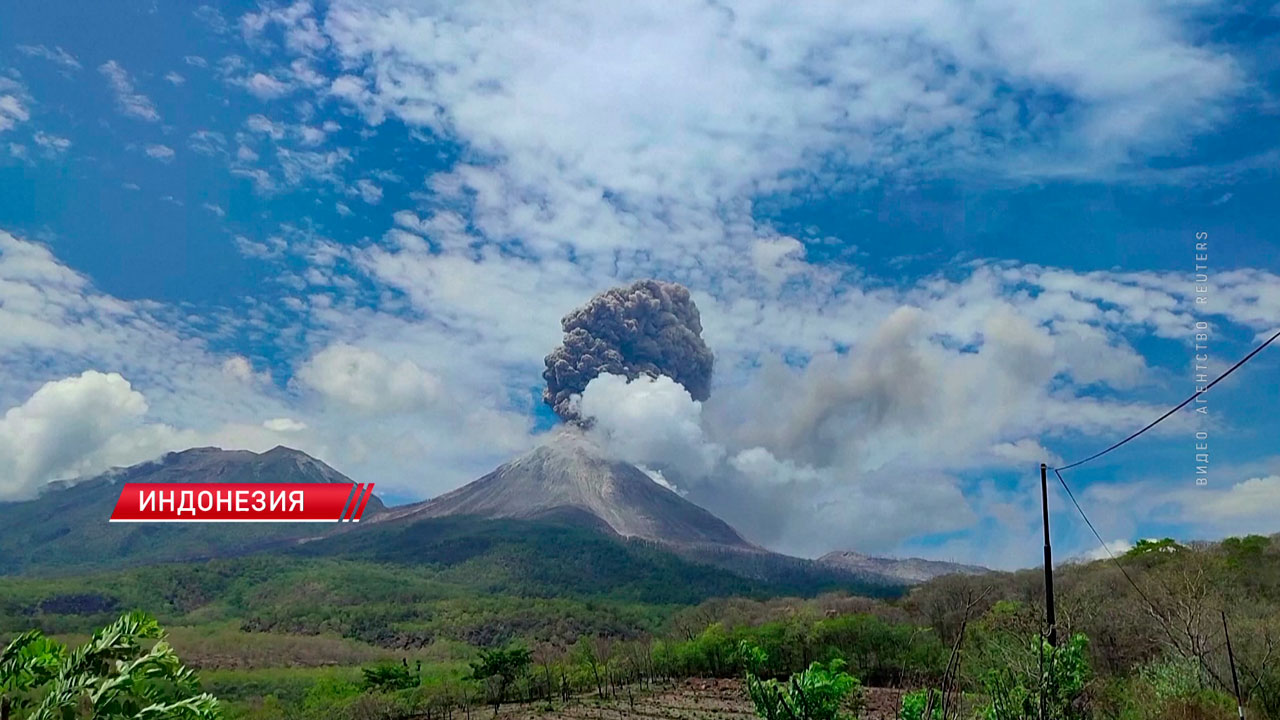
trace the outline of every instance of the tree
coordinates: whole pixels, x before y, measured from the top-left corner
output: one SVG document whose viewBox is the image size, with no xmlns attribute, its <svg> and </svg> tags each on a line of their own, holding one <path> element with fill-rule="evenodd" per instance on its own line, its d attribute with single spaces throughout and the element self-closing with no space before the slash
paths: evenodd
<svg viewBox="0 0 1280 720">
<path fill-rule="evenodd" d="M 1141 539 L 1130 549 L 1125 553 L 1124 557 L 1129 559 L 1165 555 L 1177 555 L 1186 551 L 1187 547 L 1177 542 L 1172 538 L 1167 537 L 1159 539 Z"/>
<path fill-rule="evenodd" d="M 479 681 L 487 681 L 495 686 L 493 697 L 495 718 L 501 703 L 505 700 L 508 688 L 526 672 L 531 662 L 531 652 L 523 646 L 514 645 L 509 647 L 482 651 L 479 659 L 471 663 L 472 677 Z"/>
<path fill-rule="evenodd" d="M 411 671 L 405 658 L 400 664 L 390 663 L 385 663 L 362 669 L 362 673 L 366 687 L 371 690 L 388 692 L 416 687 L 421 684 L 421 661 L 417 662 L 416 671 Z"/>
<path fill-rule="evenodd" d="M 220 716 L 218 702 L 212 695 L 198 692 L 198 681 L 192 671 L 181 664 L 155 619 L 143 612 L 131 612 L 94 634 L 87 643 L 71 651 L 34 630 L 16 637 L 0 655 L 0 720 L 8 720 L 13 710 L 30 709 L 29 720 L 57 720 L 75 716 L 81 708 L 89 709 L 94 720 L 130 719 L 135 720 L 214 720 Z M 156 641 L 146 650 L 141 641 Z"/>
</svg>

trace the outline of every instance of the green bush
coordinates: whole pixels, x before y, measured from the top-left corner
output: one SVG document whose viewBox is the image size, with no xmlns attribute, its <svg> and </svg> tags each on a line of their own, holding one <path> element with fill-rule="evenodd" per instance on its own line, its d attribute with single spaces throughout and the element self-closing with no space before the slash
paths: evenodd
<svg viewBox="0 0 1280 720">
<path fill-rule="evenodd" d="M 1162 659 L 1142 666 L 1137 674 L 1139 682 L 1146 684 L 1154 697 L 1158 715 L 1162 717 L 1185 715 L 1192 712 L 1199 717 L 1227 716 L 1235 705 L 1234 698 L 1211 687 L 1208 675 L 1195 659 L 1178 657 Z"/>
<path fill-rule="evenodd" d="M 749 671 L 745 673 L 747 691 L 758 715 L 765 720 L 833 720 L 854 715 L 842 713 L 844 707 L 856 713 L 862 706 L 862 689 L 859 680 L 843 670 L 846 663 L 838 658 L 826 664 L 814 662 L 804 671 L 794 674 L 785 682 L 774 679 L 762 679 Z M 751 662 L 762 664 L 768 660 L 764 652 L 745 643 L 740 646 L 739 654 Z"/>
<path fill-rule="evenodd" d="M 929 688 L 916 690 L 903 696 L 898 720 L 942 720 L 942 710 L 941 693 L 936 689 Z M 932 707 L 929 711 L 927 719 L 925 714 L 932 696 Z"/>
<path fill-rule="evenodd" d="M 421 663 L 417 662 L 417 672 L 411 671 L 406 660 L 401 663 L 384 663 L 362 670 L 365 685 L 368 690 L 388 692 L 407 689 L 418 686 L 421 681 Z"/>
<path fill-rule="evenodd" d="M 1029 720 L 1040 717 L 1039 706 L 1043 702 L 1046 716 L 1058 720 L 1076 720 L 1086 717 L 1079 703 L 1092 673 L 1087 658 L 1088 638 L 1082 634 L 1075 634 L 1063 645 L 1056 647 L 1050 645 L 1047 640 L 1038 637 L 1033 640 L 1032 650 L 1033 658 L 1038 653 L 1035 674 L 1010 666 L 988 669 L 981 678 L 989 701 L 983 713 L 987 720 Z"/>
</svg>

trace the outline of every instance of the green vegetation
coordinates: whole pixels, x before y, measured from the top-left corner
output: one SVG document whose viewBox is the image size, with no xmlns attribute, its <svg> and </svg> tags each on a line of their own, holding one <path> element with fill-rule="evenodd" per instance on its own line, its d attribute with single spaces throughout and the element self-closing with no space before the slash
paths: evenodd
<svg viewBox="0 0 1280 720">
<path fill-rule="evenodd" d="M 196 563 L 151 566 L 74 576 L 0 578 L 0 640 L 34 627 L 61 643 L 78 643 L 131 607 L 147 609 L 170 629 L 168 640 L 233 718 L 347 719 L 469 716 L 487 703 L 503 716 L 584 706 L 630 708 L 652 696 L 691 691 L 690 678 L 733 688 L 744 712 L 856 717 L 858 695 L 885 713 L 880 688 L 895 688 L 888 711 L 910 720 L 948 718 L 995 720 L 1037 717 L 1042 700 L 1054 718 L 1112 720 L 1234 717 L 1220 612 L 1228 611 L 1242 692 L 1251 718 L 1280 718 L 1280 550 L 1271 539 L 1252 535 L 1212 545 L 1151 542 L 1121 559 L 1145 601 L 1109 561 L 1063 567 L 1058 574 L 1059 648 L 1043 644 L 1042 578 L 1037 571 L 942 578 L 888 601 L 837 593 L 813 595 L 747 580 L 569 527 L 535 526 L 540 542 L 565 545 L 540 558 L 502 527 L 473 528 L 444 524 L 436 542 L 408 536 L 336 558 L 323 548 Z M 812 683 L 814 701 L 849 685 L 844 703 L 807 705 Z M 576 565 L 591 582 L 560 579 Z M 421 542 L 421 561 L 411 563 L 409 547 Z M 5 692 L 18 698 L 15 680 Z"/>
<path fill-rule="evenodd" d="M 195 673 L 181 664 L 155 619 L 141 612 L 132 612 L 93 634 L 88 642 L 72 651 L 36 631 L 25 632 L 10 642 L 0 654 L 0 719 L 61 720 L 87 715 L 95 720 L 214 720 L 220 716 L 218 703 L 214 696 L 200 692 Z M 152 641 L 149 648 L 142 648 L 143 641 Z"/>
<path fill-rule="evenodd" d="M 1030 720 L 1041 717 L 1050 717 L 1062 720 L 1076 720 L 1085 716 L 1079 701 L 1091 674 L 1086 655 L 1088 640 L 1083 634 L 1075 634 L 1060 647 L 1054 647 L 1045 639 L 1038 637 L 1033 641 L 1031 653 L 1036 657 L 1034 673 L 1026 663 L 983 668 L 981 678 L 987 701 L 983 713 L 986 720 Z"/>
<path fill-rule="evenodd" d="M 416 662 L 415 671 L 410 671 L 407 660 L 402 660 L 401 664 L 389 663 L 384 663 L 368 668 L 363 669 L 364 685 L 367 690 L 383 692 L 403 690 L 419 686 L 421 682 L 421 661 Z"/>
<path fill-rule="evenodd" d="M 1172 539 L 1167 537 L 1160 539 L 1141 539 L 1129 550 L 1125 554 L 1125 558 L 1132 559 L 1161 553 L 1166 554 L 1176 554 L 1184 551 L 1188 548 Z"/>
<path fill-rule="evenodd" d="M 762 679 L 757 675 L 768 663 L 767 652 L 745 640 L 739 644 L 739 660 L 747 666 L 744 677 L 747 693 L 758 715 L 765 720 L 835 720 L 841 717 L 852 717 L 861 706 L 861 685 L 857 679 L 845 671 L 844 659 L 836 658 L 827 663 L 813 662 L 805 670 L 791 675 L 786 682 L 775 679 Z"/>
<path fill-rule="evenodd" d="M 942 700 L 940 691 L 933 688 L 923 688 L 908 693 L 903 696 L 899 713 L 899 720 L 942 720 Z"/>
<path fill-rule="evenodd" d="M 509 689 L 526 674 L 531 663 L 531 654 L 528 649 L 518 645 L 513 647 L 481 650 L 479 657 L 471 663 L 472 673 L 470 678 L 486 684 L 490 701 L 493 705 L 495 717 L 502 702 L 506 700 Z"/>
</svg>

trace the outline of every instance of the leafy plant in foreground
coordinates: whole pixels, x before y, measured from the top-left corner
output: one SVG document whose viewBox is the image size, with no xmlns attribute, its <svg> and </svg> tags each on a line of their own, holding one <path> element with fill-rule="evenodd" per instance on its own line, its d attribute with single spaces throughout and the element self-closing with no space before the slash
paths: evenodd
<svg viewBox="0 0 1280 720">
<path fill-rule="evenodd" d="M 913 691 L 903 696 L 899 713 L 899 720 L 942 720 L 942 701 L 941 694 L 937 689 L 929 688 Z M 926 711 L 930 706 L 930 699 L 932 699 L 932 706 L 926 718 Z"/>
<path fill-rule="evenodd" d="M 95 720 L 131 719 L 136 720 L 214 720 L 220 716 L 218 702 L 212 695 L 199 692 L 195 674 L 183 665 L 164 638 L 166 634 L 152 616 L 134 611 L 95 633 L 87 643 L 70 651 L 35 631 L 24 633 L 11 642 L 0 655 L 0 720 L 8 720 L 14 711 L 23 711 L 30 720 L 58 720 L 75 717 L 86 709 Z M 140 641 L 156 641 L 146 650 Z"/>
<path fill-rule="evenodd" d="M 775 679 L 760 679 L 749 668 L 745 674 L 747 690 L 758 715 L 766 720 L 836 720 L 842 717 L 841 708 L 847 704 L 855 709 L 861 704 L 861 685 L 857 678 L 844 671 L 845 663 L 843 659 L 837 658 L 826 664 L 814 662 L 806 670 L 793 674 L 786 683 Z M 767 659 L 763 651 L 744 642 L 739 646 L 739 654 L 748 668 L 762 666 Z"/>
</svg>

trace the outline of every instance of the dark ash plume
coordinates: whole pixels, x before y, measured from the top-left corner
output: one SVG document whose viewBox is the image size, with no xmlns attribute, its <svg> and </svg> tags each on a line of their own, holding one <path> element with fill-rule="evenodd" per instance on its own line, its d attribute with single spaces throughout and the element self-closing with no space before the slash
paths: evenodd
<svg viewBox="0 0 1280 720">
<path fill-rule="evenodd" d="M 653 376 L 666 375 L 683 386 L 696 401 L 708 399 L 713 365 L 713 354 L 701 337 L 700 314 L 687 289 L 681 285 L 654 280 L 642 280 L 625 287 L 613 288 L 595 296 L 584 306 L 563 317 L 564 342 L 545 358 L 544 379 L 548 382 L 542 398 L 563 419 L 572 423 L 580 420 L 570 396 L 582 393 L 591 379 L 603 374 L 614 374 L 634 379 L 643 374 Z"/>
</svg>

